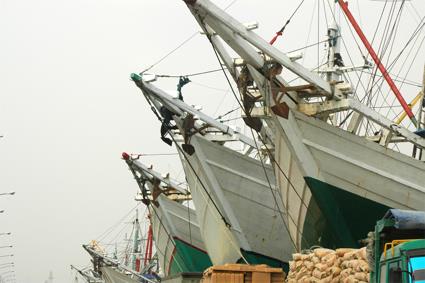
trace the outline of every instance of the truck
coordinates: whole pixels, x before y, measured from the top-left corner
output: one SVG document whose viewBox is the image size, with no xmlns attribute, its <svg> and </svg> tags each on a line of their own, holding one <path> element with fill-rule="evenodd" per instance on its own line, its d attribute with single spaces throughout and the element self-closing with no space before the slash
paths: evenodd
<svg viewBox="0 0 425 283">
<path fill-rule="evenodd" d="M 411 211 L 395 209 L 389 209 L 381 220 L 377 221 L 374 232 L 370 233 L 369 248 L 370 282 L 401 283 L 420 282 L 425 283 L 425 211 Z"/>
</svg>

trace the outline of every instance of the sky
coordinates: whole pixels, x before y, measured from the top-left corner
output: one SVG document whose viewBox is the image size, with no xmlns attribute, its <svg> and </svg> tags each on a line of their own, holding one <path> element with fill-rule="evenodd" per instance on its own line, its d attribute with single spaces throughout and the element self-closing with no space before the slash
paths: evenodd
<svg viewBox="0 0 425 283">
<path fill-rule="evenodd" d="M 90 259 L 80 245 L 95 239 L 135 206 L 136 184 L 121 157 L 121 152 L 152 154 L 175 152 L 159 140 L 159 123 L 153 115 L 140 91 L 129 79 L 131 72 L 140 72 L 153 64 L 200 29 L 182 1 L 178 0 L 73 0 L 0 0 L 0 136 L 0 188 L 0 192 L 17 191 L 15 196 L 0 196 L 0 208 L 6 211 L 0 215 L 0 232 L 12 232 L 11 236 L 0 236 L 0 245 L 14 245 L 11 249 L 1 249 L 0 255 L 14 253 L 16 283 L 43 283 L 52 271 L 55 282 L 74 282 L 70 265 L 86 266 Z M 219 0 L 214 2 L 222 8 L 233 2 L 228 11 L 242 22 L 260 21 L 259 34 L 269 40 L 296 8 L 298 1 Z M 202 35 L 197 34 L 190 41 L 150 70 L 157 74 L 187 74 L 217 69 L 219 66 L 208 42 Z M 206 113 L 217 116 L 237 106 L 221 73 L 215 73 L 205 77 L 194 77 L 193 82 L 184 88 L 185 100 L 192 104 L 201 105 Z M 285 31 L 285 39 L 281 39 L 275 44 L 285 52 L 316 41 L 314 30 L 309 37 L 308 28 L 314 17 L 313 0 L 306 0 L 311 8 L 302 8 Z M 154 165 L 154 169 L 184 179 L 176 155 L 142 157 L 142 162 Z M 379 3 L 362 0 L 353 1 L 353 12 L 360 18 L 360 22 L 376 21 Z M 413 6 L 407 11 L 412 25 L 425 13 L 425 1 L 412 0 Z M 157 83 L 163 88 L 175 91 L 177 79 L 164 79 Z M 416 72 L 411 79 L 420 82 L 423 74 Z M 0 257 L 0 265 L 10 259 Z M 366 9 L 364 5 L 372 5 L 374 9 Z M 408 36 L 401 29 L 400 37 Z M 369 36 L 373 29 L 366 29 Z M 416 65 L 423 65 L 423 58 Z M 322 29 L 322 41 L 326 32 Z"/>
</svg>

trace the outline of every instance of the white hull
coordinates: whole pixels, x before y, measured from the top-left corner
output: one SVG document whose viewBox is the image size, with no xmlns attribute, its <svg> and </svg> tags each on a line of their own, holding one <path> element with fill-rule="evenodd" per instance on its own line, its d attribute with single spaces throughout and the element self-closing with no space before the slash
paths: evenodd
<svg viewBox="0 0 425 283">
<path fill-rule="evenodd" d="M 292 146 L 296 142 L 305 152 L 299 151 L 296 147 L 291 147 L 303 166 L 305 176 L 312 177 L 360 196 L 391 207 L 404 209 L 419 210 L 425 210 L 425 163 L 385 148 L 375 143 L 331 126 L 317 119 L 311 118 L 301 114 L 296 114 L 295 116 L 291 115 L 289 121 L 279 118 L 280 124 Z M 295 128 L 291 132 L 285 131 L 288 126 Z M 304 167 L 306 161 L 315 163 Z M 294 131 L 297 135 L 290 133 Z"/>
<path fill-rule="evenodd" d="M 123 274 L 123 273 L 118 271 L 111 267 L 104 266 L 100 268 L 100 269 L 102 273 L 102 278 L 104 279 L 105 283 L 138 283 L 139 281 L 135 279 L 130 278 L 128 275 Z"/>
<path fill-rule="evenodd" d="M 196 213 L 194 210 L 174 201 L 170 200 L 165 196 L 161 194 L 156 200 L 160 206 L 156 207 L 153 203 L 149 207 L 153 233 L 153 237 L 157 253 L 160 266 L 166 277 L 170 270 L 170 265 L 173 261 L 180 269 L 181 273 L 185 270 L 185 264 L 181 262 L 180 263 L 178 258 L 174 257 L 175 249 L 175 237 L 201 250 L 205 251 L 205 247 L 201 237 L 200 230 L 197 222 Z"/>
<path fill-rule="evenodd" d="M 385 148 L 375 143 L 332 126 L 320 120 L 291 111 L 288 120 L 277 116 L 273 116 L 278 130 L 276 146 L 276 159 L 283 172 L 276 166 L 275 170 L 284 201 L 284 206 L 297 224 L 299 232 L 303 231 L 303 225 L 307 214 L 306 209 L 310 204 L 312 194 L 302 177 L 310 177 L 361 197 L 392 208 L 419 210 L 425 210 L 425 164 L 422 162 Z M 300 196 L 295 194 L 283 173 L 288 176 Z M 291 235 L 295 235 L 295 225 L 291 225 Z M 300 232 L 296 241 L 300 243 Z"/>
<path fill-rule="evenodd" d="M 213 264 L 234 263 L 243 257 L 241 250 L 256 253 L 282 261 L 287 262 L 294 249 L 283 221 L 287 219 L 282 211 L 280 197 L 275 185 L 275 179 L 271 166 L 265 166 L 270 183 L 270 187 L 260 161 L 254 159 L 195 135 L 190 140 L 195 149 L 195 153 L 191 156 L 186 156 L 191 164 L 187 162 L 183 156 L 181 158 L 195 205 L 203 239 Z M 225 224 L 215 205 L 231 226 L 230 230 Z"/>
<path fill-rule="evenodd" d="M 282 195 L 283 206 L 287 216 L 287 221 L 289 228 L 290 234 L 297 246 L 297 250 L 301 250 L 303 247 L 308 246 L 317 241 L 306 242 L 306 238 L 303 234 L 304 229 L 304 225 L 308 207 L 312 198 L 311 192 L 305 181 L 303 172 L 300 167 L 296 157 L 291 152 L 285 139 L 277 131 L 276 135 L 275 146 L 275 160 L 278 165 L 274 166 L 277 183 Z M 318 235 L 311 235 L 311 238 L 316 238 L 317 240 Z"/>
</svg>

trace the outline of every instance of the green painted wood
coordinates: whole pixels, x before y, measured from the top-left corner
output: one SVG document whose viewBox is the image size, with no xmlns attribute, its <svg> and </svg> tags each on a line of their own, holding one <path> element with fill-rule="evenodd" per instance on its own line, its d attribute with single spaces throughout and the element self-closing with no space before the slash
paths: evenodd
<svg viewBox="0 0 425 283">
<path fill-rule="evenodd" d="M 248 251 L 244 251 L 242 250 L 243 257 L 247 260 L 249 264 L 255 264 L 253 265 L 261 264 L 265 264 L 271 267 L 282 268 L 287 274 L 289 270 L 289 265 L 287 262 L 283 262 L 279 260 L 256 253 Z M 240 263 L 246 263 L 242 258 L 237 262 Z"/>
<path fill-rule="evenodd" d="M 321 212 L 323 225 L 321 227 L 322 234 L 317 244 L 329 248 L 345 247 L 360 248 L 359 241 L 367 237 L 367 233 L 374 230 L 376 222 L 385 214 L 389 207 L 349 192 L 313 178 L 309 177 L 304 177 L 310 189 L 317 205 Z M 309 218 L 309 213 L 306 217 Z"/>
<path fill-rule="evenodd" d="M 170 276 L 183 272 L 187 273 L 192 272 L 202 272 L 209 267 L 213 265 L 207 253 L 181 240 L 177 238 L 174 238 L 175 248 L 173 256 L 170 260 L 171 261 L 169 270 L 167 275 Z"/>
</svg>

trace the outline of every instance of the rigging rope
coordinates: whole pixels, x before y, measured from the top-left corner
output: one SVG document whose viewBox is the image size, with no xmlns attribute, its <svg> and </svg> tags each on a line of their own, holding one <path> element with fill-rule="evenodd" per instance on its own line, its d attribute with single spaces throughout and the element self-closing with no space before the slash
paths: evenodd
<svg viewBox="0 0 425 283">
<path fill-rule="evenodd" d="M 127 213 L 121 218 L 113 225 L 100 235 L 97 237 L 96 238 L 99 242 L 103 240 L 106 236 L 110 234 L 113 229 L 114 229 L 123 222 L 124 219 L 128 217 L 135 209 L 137 209 L 140 204 L 138 204 L 134 207 Z"/>
<path fill-rule="evenodd" d="M 170 51 L 165 55 L 162 57 L 157 61 L 147 68 L 143 70 L 140 74 L 142 74 L 148 71 L 157 65 L 171 55 L 196 36 L 199 32 L 197 31 L 194 33 L 181 43 L 176 47 Z M 238 0 L 234 0 L 223 9 L 226 10 L 232 6 Z"/>
<path fill-rule="evenodd" d="M 208 196 L 214 206 L 227 227 L 231 227 L 230 223 L 228 222 L 222 213 L 213 199 L 207 190 L 205 186 L 198 175 L 197 175 L 196 171 L 193 167 L 191 163 L 187 158 L 185 154 L 184 156 L 185 158 L 191 168 L 201 185 L 203 189 L 204 189 Z M 178 144 L 174 138 L 173 134 L 170 129 L 167 129 L 168 134 L 169 134 L 177 148 L 182 152 L 184 153 L 183 148 L 182 150 L 179 144 Z M 156 111 L 154 111 L 154 112 L 161 123 L 163 122 L 163 121 L 162 117 L 158 115 Z M 145 96 L 148 101 L 149 99 L 149 98 Z M 152 105 L 151 101 L 150 104 Z"/>
<path fill-rule="evenodd" d="M 167 78 L 172 78 L 189 77 L 197 76 L 201 75 L 208 74 L 221 71 L 221 69 L 213 69 L 215 70 L 210 70 L 201 72 L 193 73 L 182 75 L 164 75 L 166 74 L 160 75 L 156 75 L 156 77 Z"/>
<path fill-rule="evenodd" d="M 141 73 L 142 74 L 148 71 L 157 65 L 168 57 L 184 45 L 192 39 L 198 34 L 198 31 L 197 31 L 185 40 L 175 48 L 173 49 L 149 67 L 143 70 Z"/>
<path fill-rule="evenodd" d="M 150 206 L 160 223 L 160 225 L 164 230 L 168 238 L 174 247 L 174 249 L 176 249 L 176 245 L 174 239 L 168 231 L 159 215 L 156 210 L 155 206 L 154 205 L 150 205 Z M 156 250 L 162 254 L 165 260 L 166 259 L 167 261 L 167 251 L 161 251 L 155 241 L 155 244 Z M 181 272 L 184 270 L 182 266 L 183 264 L 179 263 L 180 259 L 176 259 L 176 257 L 172 257 L 172 260 L 175 260 Z M 166 262 L 164 262 L 164 268 L 163 273 L 167 272 L 169 271 L 165 269 L 165 266 Z M 167 263 L 171 264 L 171 261 Z M 169 268 L 167 269 L 170 269 L 170 265 Z M 159 230 L 158 233 L 159 235 Z"/>
<path fill-rule="evenodd" d="M 186 153 L 176 141 L 170 130 L 168 130 L 171 137 L 176 147 L 181 153 L 186 161 L 189 165 L 191 169 L 191 170 L 196 177 L 198 181 L 201 185 L 208 197 L 210 201 L 211 201 L 221 218 L 221 222 L 222 220 L 228 229 L 224 231 L 230 233 L 231 228 L 232 230 L 232 225 L 226 219 L 220 210 L 203 183 L 193 166 L 187 156 Z M 229 233 L 225 233 L 225 234 L 229 239 L 230 243 L 235 246 L 234 247 L 236 251 L 241 257 L 246 264 L 249 264 L 248 260 L 245 258 L 237 244 L 233 242 L 232 237 L 227 234 Z M 208 204 L 207 207 L 209 207 Z"/>
<path fill-rule="evenodd" d="M 278 32 L 276 32 L 275 36 L 271 39 L 269 43 L 272 45 L 273 45 L 275 41 L 276 41 L 279 36 L 283 36 L 282 35 L 285 29 L 290 22 L 291 20 L 299 9 L 305 0 L 302 0 L 299 4 L 295 10 L 283 26 Z"/>
<path fill-rule="evenodd" d="M 226 79 L 231 90 L 233 95 L 240 106 L 240 108 L 244 111 L 246 115 L 248 115 L 247 111 L 239 100 L 233 87 L 226 73 L 224 68 L 222 68 L 222 71 Z M 290 215 L 288 212 L 288 216 L 294 224 L 297 230 L 297 231 L 301 236 L 305 243 L 308 243 L 303 236 L 297 225 L 295 221 Z M 210 41 L 210 43 L 213 47 L 213 50 L 220 65 L 221 66 L 222 66 L 219 55 L 215 49 L 210 37 L 208 37 Z M 282 212 L 279 210 L 284 226 L 289 235 L 292 235 L 290 233 L 289 227 L 285 220 L 283 219 Z M 265 142 L 261 137 L 261 136 L 257 130 L 256 132 L 257 134 L 260 139 L 268 152 L 270 153 L 270 152 Z M 290 180 L 289 181 L 289 177 L 287 180 L 293 188 L 296 193 L 300 198 L 302 203 L 303 202 L 302 198 L 298 195 L 298 193 Z M 297 246 L 294 240 L 291 236 L 290 237 L 290 239 L 295 249 L 296 250 L 297 250 Z M 276 200 L 271 187 L 270 188 L 270 189 L 273 195 L 275 202 Z M 258 147 L 257 146 L 257 150 L 260 154 L 260 151 Z M 256 140 L 255 139 L 254 135 L 252 135 L 254 140 Z M 268 155 L 272 159 L 272 155 Z M 286 178 L 286 174 L 282 172 Z M 277 207 L 279 207 L 277 203 L 276 202 Z M 307 212 L 308 214 L 308 209 Z"/>
</svg>

